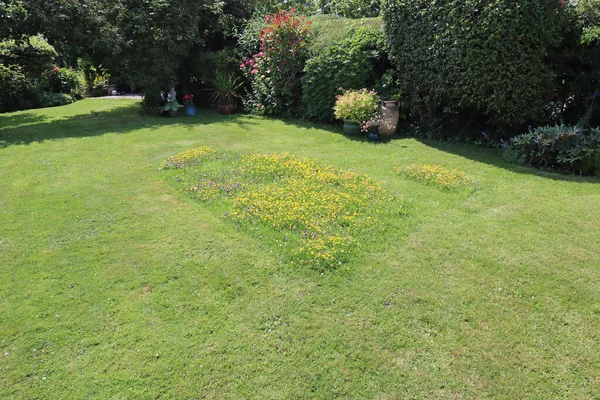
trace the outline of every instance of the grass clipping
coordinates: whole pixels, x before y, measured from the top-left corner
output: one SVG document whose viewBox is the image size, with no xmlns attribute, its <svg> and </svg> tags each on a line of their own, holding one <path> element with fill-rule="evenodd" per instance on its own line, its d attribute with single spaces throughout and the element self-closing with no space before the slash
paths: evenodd
<svg viewBox="0 0 600 400">
<path fill-rule="evenodd" d="M 246 155 L 203 147 L 181 153 L 166 160 L 162 169 L 174 171 L 173 178 L 183 186 L 195 199 L 213 204 L 221 209 L 224 217 L 235 222 L 237 226 L 273 240 L 289 259 L 291 264 L 298 263 L 321 269 L 331 269 L 343 264 L 359 253 L 370 241 L 381 237 L 392 214 L 399 215 L 402 208 L 399 198 L 390 195 L 376 182 L 369 177 L 318 163 L 312 160 L 287 154 Z"/>
</svg>

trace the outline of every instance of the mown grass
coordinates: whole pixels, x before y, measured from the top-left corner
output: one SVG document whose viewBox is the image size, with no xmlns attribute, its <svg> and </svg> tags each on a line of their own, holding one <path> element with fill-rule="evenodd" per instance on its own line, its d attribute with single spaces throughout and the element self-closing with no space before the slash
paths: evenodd
<svg viewBox="0 0 600 400">
<path fill-rule="evenodd" d="M 0 398 L 447 398 L 599 398 L 600 392 L 600 180 L 560 175 L 507 165 L 491 150 L 460 145 L 402 139 L 379 145 L 344 137 L 335 128 L 241 116 L 223 117 L 207 110 L 195 118 L 165 119 L 138 116 L 136 104 L 130 101 L 86 100 L 64 107 L 0 115 L 0 268 Z M 237 228 L 219 213 L 172 187 L 159 169 L 166 158 L 185 150 L 203 146 L 252 154 L 285 152 L 372 177 L 391 193 L 402 193 L 406 212 L 359 257 L 336 270 L 323 272 L 293 267 L 281 257 L 271 243 Z M 450 192 L 399 176 L 396 165 L 429 164 L 462 171 L 477 181 L 477 190 Z"/>
</svg>

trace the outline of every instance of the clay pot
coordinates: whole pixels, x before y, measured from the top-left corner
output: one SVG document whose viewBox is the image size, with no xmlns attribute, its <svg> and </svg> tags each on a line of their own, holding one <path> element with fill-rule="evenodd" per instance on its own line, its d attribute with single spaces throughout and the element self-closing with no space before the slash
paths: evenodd
<svg viewBox="0 0 600 400">
<path fill-rule="evenodd" d="M 382 103 L 381 110 L 383 115 L 381 124 L 379 130 L 380 133 L 384 135 L 393 135 L 396 131 L 397 126 L 399 119 L 399 108 L 395 101 L 383 101 Z"/>
<path fill-rule="evenodd" d="M 233 114 L 236 108 L 236 105 L 234 104 L 227 104 L 225 105 L 219 105 L 219 111 L 221 114 L 228 115 Z"/>
</svg>

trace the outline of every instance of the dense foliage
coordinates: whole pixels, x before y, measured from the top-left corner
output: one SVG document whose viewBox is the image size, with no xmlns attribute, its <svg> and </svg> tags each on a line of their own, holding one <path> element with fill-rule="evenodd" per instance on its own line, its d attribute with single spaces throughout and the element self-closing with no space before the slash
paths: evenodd
<svg viewBox="0 0 600 400">
<path fill-rule="evenodd" d="M 37 106 L 41 108 L 50 107 L 61 106 L 73 103 L 75 101 L 76 101 L 75 97 L 66 93 L 56 92 L 52 92 L 38 91 L 36 93 L 36 97 L 35 101 Z"/>
<path fill-rule="evenodd" d="M 367 27 L 361 27 L 347 32 L 346 38 L 329 45 L 316 54 L 306 62 L 305 71 L 302 81 L 304 114 L 307 118 L 328 121 L 334 120 L 333 109 L 339 87 L 347 89 L 357 89 L 368 86 L 372 86 L 378 77 L 375 71 L 375 65 L 379 63 L 384 56 L 384 38 L 381 30 Z"/>
<path fill-rule="evenodd" d="M 28 81 L 22 70 L 19 66 L 0 64 L 0 112 L 10 111 L 18 109 L 22 107 L 24 103 L 23 97 L 28 87 Z"/>
<path fill-rule="evenodd" d="M 569 172 L 585 174 L 600 173 L 600 166 L 597 162 L 600 151 L 600 128 L 587 130 L 577 126 L 557 125 L 555 126 L 544 126 L 536 128 L 527 133 L 511 138 L 510 142 L 503 145 L 503 155 L 507 160 L 540 168 L 552 168 L 564 172 Z"/>
<path fill-rule="evenodd" d="M 558 75 L 557 84 L 559 95 L 552 111 L 559 116 L 555 119 L 583 125 L 591 124 L 596 125 L 600 124 L 600 116 L 593 95 L 600 90 L 600 0 L 582 0 L 577 3 L 573 9 L 576 14 L 576 19 L 568 31 L 562 48 L 552 54 L 552 60 L 557 66 Z"/>
<path fill-rule="evenodd" d="M 434 2 L 427 0 L 389 0 L 385 5 L 383 14 L 391 55 L 401 74 L 406 93 L 412 98 L 416 115 L 421 122 L 431 126 L 439 122 L 446 122 L 451 116 L 464 122 L 464 116 L 479 116 L 487 122 L 506 127 L 540 119 L 544 114 L 545 108 L 555 91 L 555 74 L 546 61 L 549 51 L 561 44 L 569 12 L 557 2 L 542 0 L 482 2 L 478 0 Z"/>
<path fill-rule="evenodd" d="M 11 5 L 0 12 L 18 23 L 1 22 L 0 32 L 17 38 L 42 32 L 60 53 L 60 66 L 75 66 L 79 57 L 84 58 L 96 67 L 102 66 L 110 71 L 112 83 L 120 83 L 146 93 L 151 93 L 150 98 L 154 97 L 158 90 L 169 87 L 173 81 L 179 81 L 186 87 L 191 78 L 188 64 L 192 55 L 214 46 L 221 48 L 233 34 L 234 28 L 249 16 L 255 4 L 250 0 L 229 0 L 221 2 L 188 0 L 146 0 L 142 1 L 124 0 L 55 1 L 31 0 L 24 2 L 10 0 L 1 3 Z"/>
<path fill-rule="evenodd" d="M 240 67 L 250 81 L 250 89 L 244 99 L 244 105 L 247 111 L 261 115 L 290 115 L 298 108 L 301 98 L 301 87 L 299 75 L 303 68 L 308 53 L 307 48 L 307 40 L 310 33 L 310 21 L 303 16 L 297 16 L 294 8 L 289 12 L 282 10 L 274 14 L 265 16 L 266 27 L 259 30 L 259 52 L 255 54 L 249 59 L 244 59 Z"/>
<path fill-rule="evenodd" d="M 27 38 L 3 40 L 0 44 L 0 112 L 43 106 L 48 103 L 40 101 L 42 92 L 46 90 L 49 75 L 55 67 L 54 63 L 57 53 L 54 48 L 42 36 L 38 35 Z"/>
<path fill-rule="evenodd" d="M 45 77 L 45 85 L 44 89 L 49 92 L 69 94 L 68 95 L 80 97 L 84 95 L 87 89 L 85 79 L 82 73 L 72 69 L 55 67 Z"/>
<path fill-rule="evenodd" d="M 13 39 L 20 36 L 20 32 L 19 28 L 25 18 L 26 11 L 21 0 L 0 0 L 0 38 L 8 38 Z"/>
<path fill-rule="evenodd" d="M 350 18 L 356 18 L 375 17 L 379 16 L 381 9 L 381 0 L 317 0 L 320 11 L 327 14 L 332 14 Z"/>
<path fill-rule="evenodd" d="M 42 35 L 32 36 L 24 40 L 17 41 L 13 39 L 0 42 L 0 63 L 7 65 L 19 65 L 27 76 L 32 77 L 36 77 L 49 70 L 55 66 L 55 60 L 58 54 L 54 48 L 47 42 L 43 36 Z"/>
<path fill-rule="evenodd" d="M 239 59 L 233 47 L 229 47 L 216 51 L 200 51 L 196 52 L 191 56 L 188 64 L 189 68 L 189 86 L 186 91 L 199 94 L 208 89 L 219 76 L 229 76 L 232 74 L 239 75 Z M 195 100 L 197 105 L 208 107 L 212 105 L 209 96 L 197 96 Z"/>
</svg>

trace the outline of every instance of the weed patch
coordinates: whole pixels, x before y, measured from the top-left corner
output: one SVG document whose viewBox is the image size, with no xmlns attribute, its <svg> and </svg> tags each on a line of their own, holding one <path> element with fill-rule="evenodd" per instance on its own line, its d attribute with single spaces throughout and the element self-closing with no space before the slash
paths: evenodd
<svg viewBox="0 0 600 400">
<path fill-rule="evenodd" d="M 204 147 L 187 151 L 169 158 L 163 165 L 163 169 L 178 171 L 173 177 L 197 200 L 211 202 L 218 200 L 224 217 L 233 221 L 240 227 L 270 238 L 289 256 L 291 264 L 295 262 L 320 269 L 334 268 L 348 261 L 359 253 L 364 244 L 370 241 L 372 235 L 378 235 L 385 230 L 388 214 L 399 214 L 402 208 L 400 201 L 382 188 L 380 184 L 367 176 L 321 164 L 309 159 L 286 154 L 252 155 L 221 151 Z"/>
<path fill-rule="evenodd" d="M 429 185 L 435 186 L 443 190 L 473 189 L 475 182 L 473 178 L 456 169 L 449 169 L 439 165 L 431 165 L 427 164 L 421 165 L 417 164 L 413 164 L 408 166 L 403 166 L 397 167 L 397 171 L 403 176 L 416 181 L 425 183 Z"/>
</svg>

